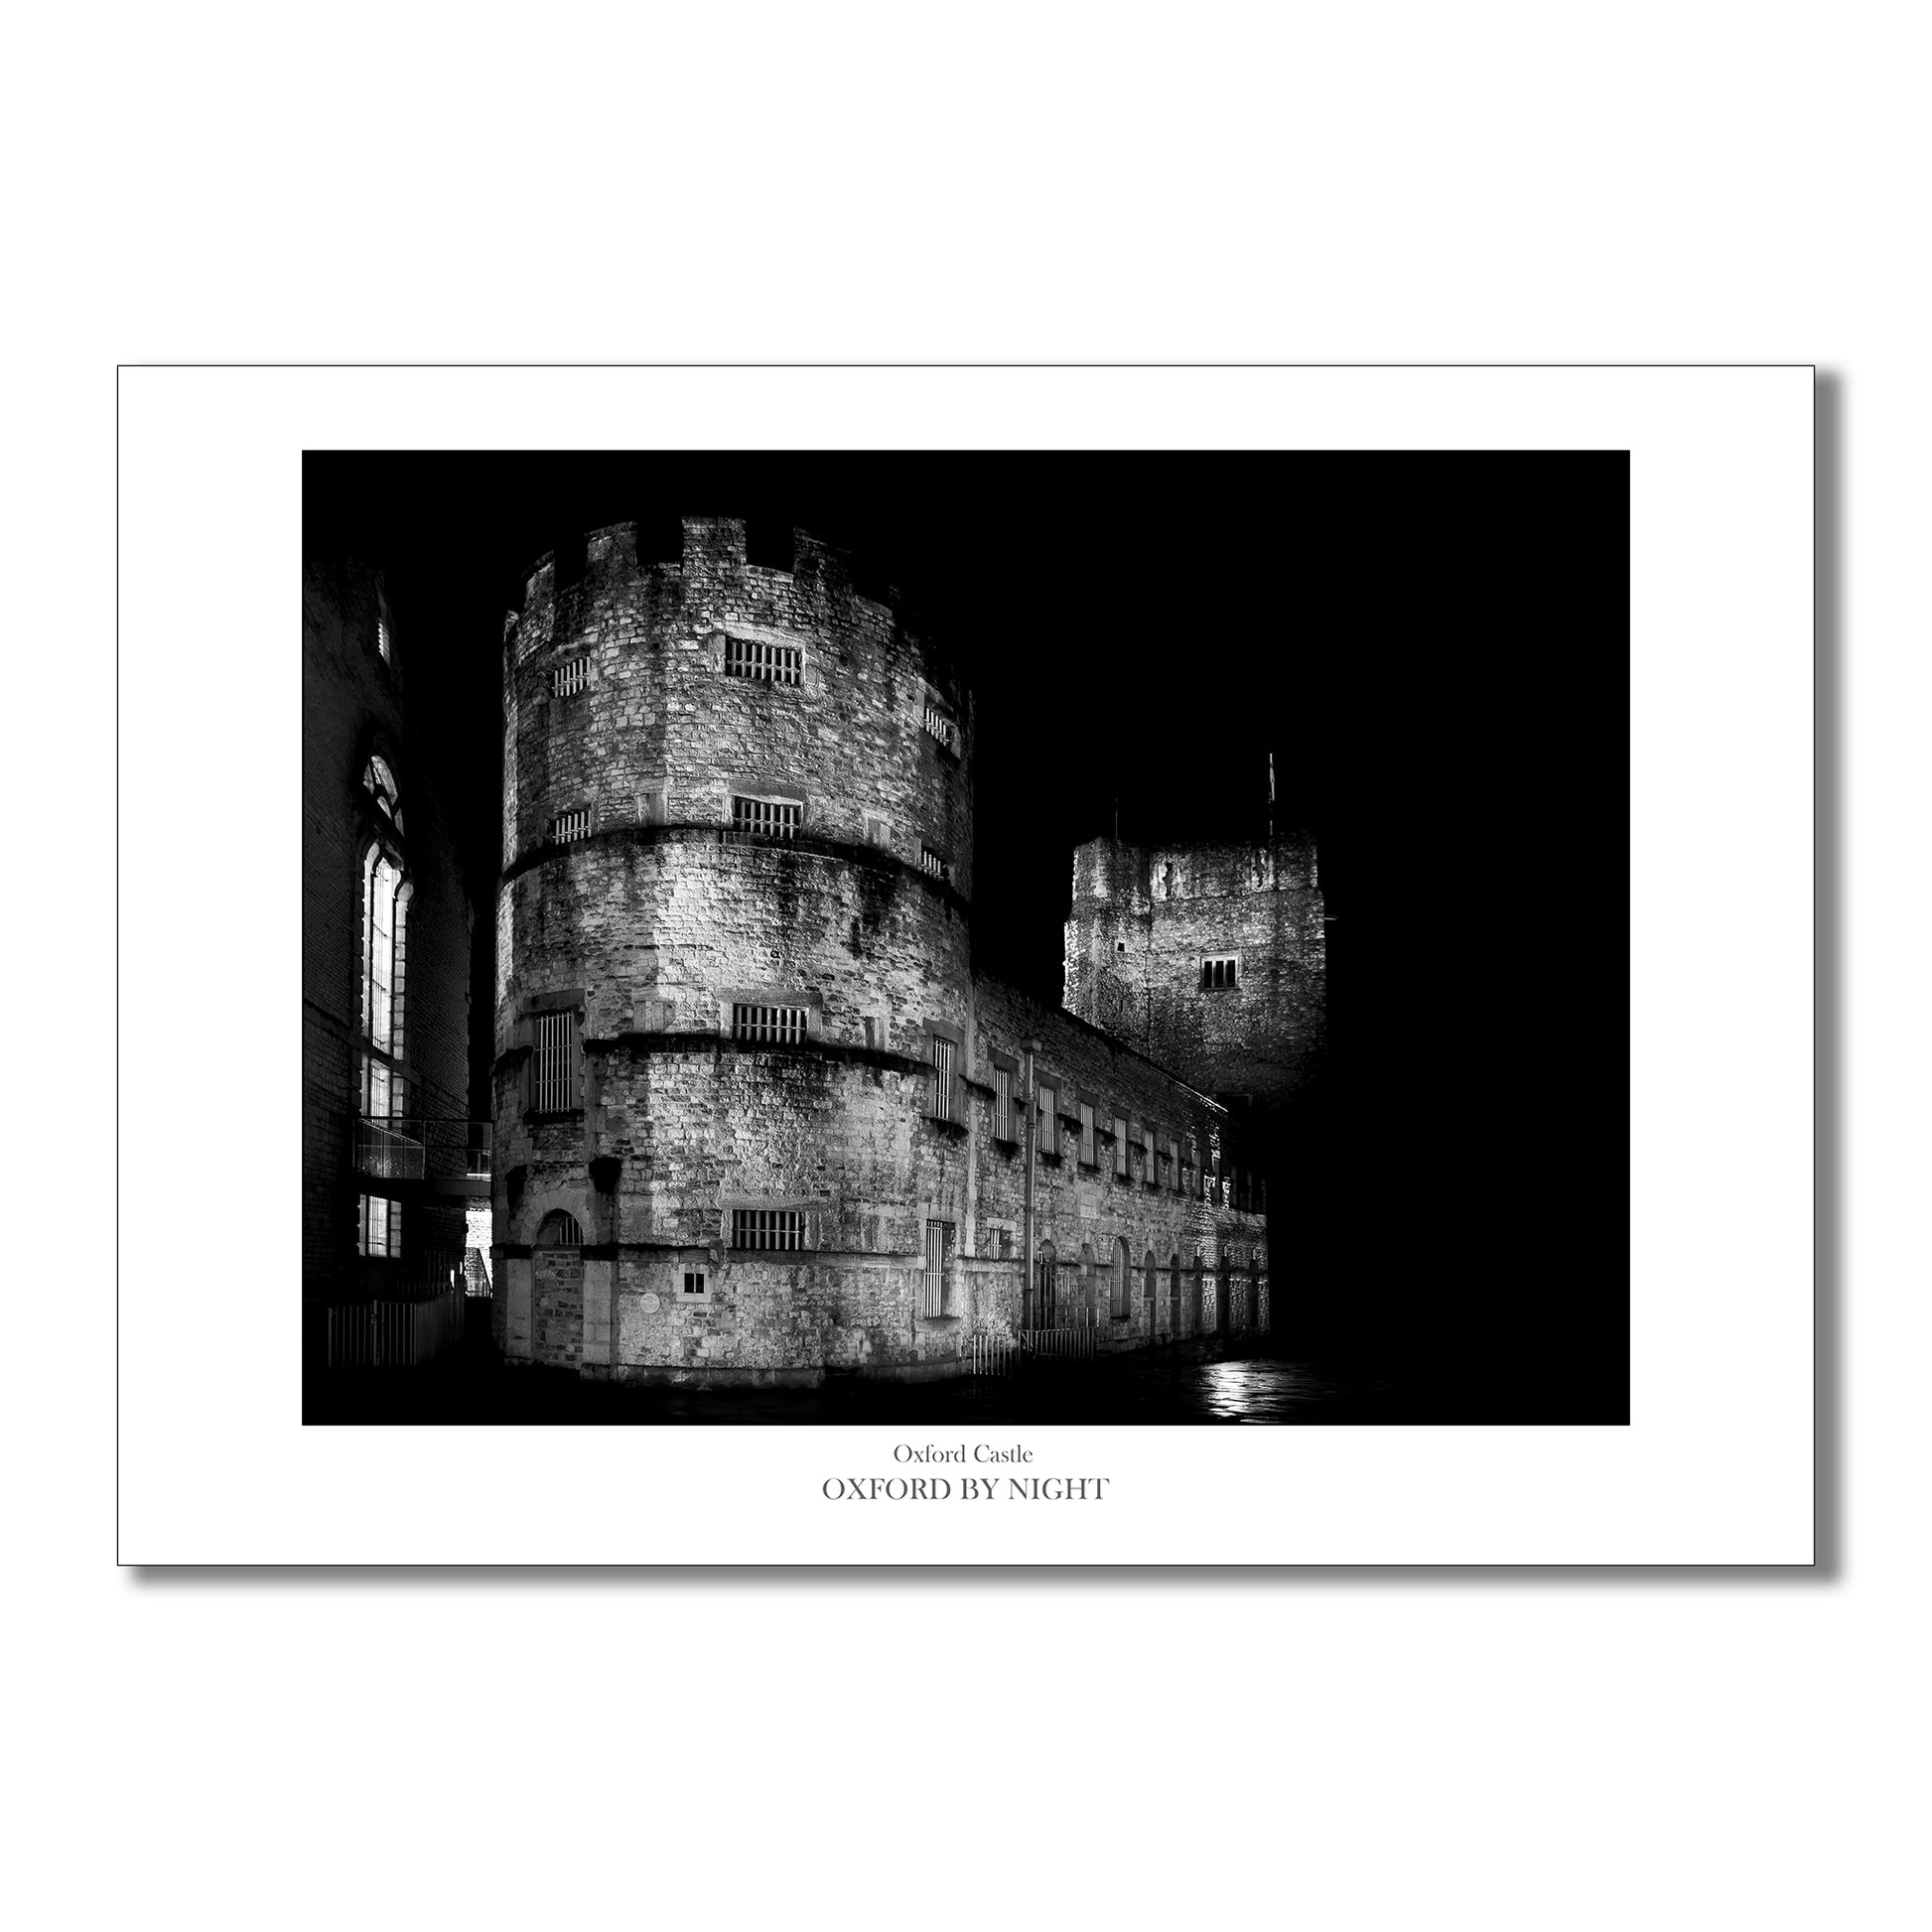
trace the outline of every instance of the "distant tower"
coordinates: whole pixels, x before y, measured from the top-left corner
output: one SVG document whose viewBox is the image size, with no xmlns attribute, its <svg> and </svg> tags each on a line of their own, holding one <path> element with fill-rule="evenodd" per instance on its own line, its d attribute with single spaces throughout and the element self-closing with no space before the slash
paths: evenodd
<svg viewBox="0 0 1932 1932">
<path fill-rule="evenodd" d="M 1263 843 L 1147 848 L 1101 839 L 1079 847 L 1074 854 L 1071 915 L 1066 925 L 1063 1004 L 1067 1011 L 1128 1040 L 1187 1082 L 1234 1105 L 1265 1113 L 1278 1109 L 1311 1078 L 1325 1044 L 1325 928 L 1313 841 L 1306 836 L 1282 836 Z"/>
</svg>

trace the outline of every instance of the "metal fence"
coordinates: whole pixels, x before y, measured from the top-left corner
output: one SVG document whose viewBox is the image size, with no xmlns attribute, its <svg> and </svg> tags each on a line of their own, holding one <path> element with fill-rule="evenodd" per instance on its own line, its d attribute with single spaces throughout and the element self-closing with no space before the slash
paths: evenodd
<svg viewBox="0 0 1932 1932">
<path fill-rule="evenodd" d="M 332 1307 L 327 1310 L 327 1365 L 331 1367 L 388 1368 L 420 1365 L 456 1347 L 464 1333 L 467 1298 L 460 1287 L 424 1301 L 382 1301 Z"/>
<path fill-rule="evenodd" d="M 970 1373 L 975 1376 L 1008 1376 L 1092 1362 L 1097 1358 L 1097 1329 L 1092 1323 L 1081 1323 L 1048 1328 L 1021 1328 L 1009 1336 L 974 1333 L 969 1350 Z"/>
<path fill-rule="evenodd" d="M 971 1338 L 970 1359 L 972 1376 L 994 1376 L 1011 1375 L 1017 1372 L 1018 1344 L 1008 1337 L 976 1333 Z"/>
</svg>

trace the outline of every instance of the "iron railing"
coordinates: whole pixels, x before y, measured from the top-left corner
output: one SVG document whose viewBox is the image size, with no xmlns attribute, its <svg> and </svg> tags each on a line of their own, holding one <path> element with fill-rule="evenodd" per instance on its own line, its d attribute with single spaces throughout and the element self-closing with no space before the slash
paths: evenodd
<svg viewBox="0 0 1932 1932">
<path fill-rule="evenodd" d="M 417 1366 L 453 1349 L 462 1340 L 466 1319 L 466 1296 L 460 1286 L 427 1300 L 381 1300 L 328 1308 L 326 1364 L 330 1367 L 387 1368 Z"/>
<path fill-rule="evenodd" d="M 1062 1326 L 1043 1328 L 1021 1328 L 1008 1335 L 976 1333 L 970 1338 L 966 1356 L 973 1376 L 1011 1376 L 1089 1363 L 1097 1359 L 1097 1330 L 1091 1322 L 1082 1321 Z"/>
</svg>

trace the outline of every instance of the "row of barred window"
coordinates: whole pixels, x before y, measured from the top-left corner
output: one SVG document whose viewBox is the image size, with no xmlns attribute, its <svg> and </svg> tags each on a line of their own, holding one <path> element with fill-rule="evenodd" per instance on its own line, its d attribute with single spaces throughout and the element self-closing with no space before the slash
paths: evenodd
<svg viewBox="0 0 1932 1932">
<path fill-rule="evenodd" d="M 797 799 L 746 793 L 730 794 L 730 830 L 735 839 L 751 842 L 794 842 L 802 826 L 803 806 Z M 574 806 L 551 816 L 547 836 L 552 845 L 568 844 L 589 836 L 594 826 L 589 806 Z M 668 823 L 664 790 L 657 787 L 637 794 L 634 823 L 647 825 Z M 922 871 L 946 884 L 952 879 L 951 863 L 945 853 L 921 840 L 917 859 Z M 889 822 L 875 814 L 866 818 L 866 843 L 889 849 L 892 842 Z"/>
<path fill-rule="evenodd" d="M 723 674 L 781 687 L 797 687 L 802 684 L 803 652 L 799 646 L 735 636 L 728 633 L 712 633 L 713 648 L 721 648 Z M 948 706 L 928 692 L 921 701 L 920 729 L 955 758 L 961 751 L 960 729 Z M 564 701 L 587 690 L 592 678 L 592 657 L 586 652 L 553 665 L 550 674 L 550 695 Z"/>
</svg>

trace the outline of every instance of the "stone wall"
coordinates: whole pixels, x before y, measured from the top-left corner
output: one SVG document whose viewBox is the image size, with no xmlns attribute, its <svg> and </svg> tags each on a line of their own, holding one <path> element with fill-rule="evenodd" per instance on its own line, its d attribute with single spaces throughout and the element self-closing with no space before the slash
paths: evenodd
<svg viewBox="0 0 1932 1932">
<path fill-rule="evenodd" d="M 972 893 L 971 698 L 926 640 L 906 631 L 890 609 L 854 593 L 840 554 L 797 532 L 792 573 L 745 563 L 744 523 L 728 519 L 687 519 L 682 563 L 637 566 L 633 524 L 592 533 L 584 578 L 559 590 L 552 559 L 529 574 L 523 610 L 506 626 L 504 664 L 506 868 L 543 841 L 558 814 L 585 809 L 599 826 L 646 818 L 679 825 L 728 826 L 734 790 L 795 798 L 805 834 L 844 844 L 867 843 L 871 819 L 890 853 L 916 867 L 925 846 L 944 860 L 963 903 Z M 728 641 L 797 652 L 797 684 L 725 674 Z M 554 696 L 556 672 L 587 658 L 586 685 L 570 696 Z M 951 750 L 923 727 L 928 701 L 953 725 Z"/>
<path fill-rule="evenodd" d="M 1310 1079 L 1325 1044 L 1325 923 L 1314 847 L 1307 838 L 1283 837 L 1273 844 L 1144 848 L 1101 839 L 1078 848 L 1074 857 L 1071 914 L 1066 926 L 1064 1003 L 1068 1011 L 1126 1040 L 1209 1093 L 1249 1096 L 1261 1108 L 1286 1100 Z M 1237 962 L 1234 985 L 1203 985 L 1203 960 L 1230 956 Z"/>
<path fill-rule="evenodd" d="M 583 581 L 559 590 L 552 562 L 539 565 L 505 636 L 505 869 L 497 906 L 495 1228 L 506 1286 L 491 1311 L 507 1352 L 599 1374 L 787 1379 L 846 1369 L 901 1374 L 956 1372 L 974 1332 L 1010 1333 L 1024 1316 L 1024 1160 L 994 1132 L 995 1060 L 1035 1037 L 1077 1122 L 1078 1092 L 1105 1118 L 1092 1167 L 1079 1162 L 1079 1134 L 1040 1164 L 1035 1229 L 1066 1266 L 1061 1308 L 1095 1294 L 1108 1346 L 1175 1333 L 1174 1270 L 1205 1279 L 1205 1326 L 1217 1325 L 1221 1281 L 1235 1326 L 1266 1325 L 1266 1241 L 1246 1168 L 1237 1168 L 1225 1111 L 1096 1031 L 974 974 L 970 956 L 972 700 L 937 655 L 885 608 L 853 594 L 838 557 L 800 534 L 789 574 L 746 564 L 742 523 L 687 520 L 681 563 L 638 569 L 630 525 L 592 534 Z M 540 1118 L 528 1112 L 534 1017 L 574 1014 L 581 1050 L 581 1107 Z M 733 790 L 799 801 L 795 838 L 749 842 L 730 827 Z M 801 1008 L 805 1035 L 779 1045 L 731 1037 L 735 1002 Z M 797 685 L 727 675 L 726 639 L 799 653 Z M 799 1246 L 775 1252 L 732 1246 L 737 1210 L 796 1214 Z M 932 1220 L 951 1227 L 942 1310 L 924 1305 L 925 1233 Z M 934 1039 L 955 1046 L 955 1096 L 945 1119 L 934 1118 Z M 546 1221 L 561 1208 L 577 1222 L 584 1246 L 569 1264 L 543 1246 Z M 1135 1281 L 1118 1317 L 1098 1282 L 1125 1240 Z M 1111 1170 L 1116 1114 L 1157 1151 Z M 583 810 L 591 829 L 566 841 L 549 836 L 559 814 Z M 924 726 L 929 704 L 953 727 L 954 750 Z M 947 878 L 920 866 L 921 846 L 946 854 Z M 1149 1253 L 1160 1275 L 1153 1311 L 1144 1296 Z"/>
</svg>

